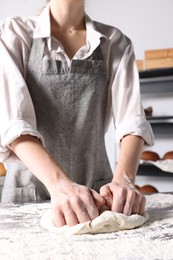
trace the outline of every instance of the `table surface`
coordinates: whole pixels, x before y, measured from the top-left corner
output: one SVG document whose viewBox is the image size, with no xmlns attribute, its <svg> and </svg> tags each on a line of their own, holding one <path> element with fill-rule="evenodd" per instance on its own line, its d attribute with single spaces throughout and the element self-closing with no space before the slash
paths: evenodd
<svg viewBox="0 0 173 260">
<path fill-rule="evenodd" d="M 76 235 L 69 237 L 61 237 L 58 235 L 43 229 L 40 225 L 40 219 L 44 211 L 50 208 L 50 203 L 44 203 L 17 205 L 10 205 L 0 204 L 0 260 L 21 259 L 33 259 L 56 259 L 61 260 L 65 259 L 84 260 L 97 259 L 101 260 L 120 259 L 126 260 L 127 259 L 148 259 L 146 260 L 155 259 L 173 259 L 173 195 L 167 194 L 155 194 L 147 196 L 147 204 L 146 209 L 149 214 L 149 220 L 141 227 L 131 230 L 126 230 L 107 234 L 87 235 Z"/>
</svg>

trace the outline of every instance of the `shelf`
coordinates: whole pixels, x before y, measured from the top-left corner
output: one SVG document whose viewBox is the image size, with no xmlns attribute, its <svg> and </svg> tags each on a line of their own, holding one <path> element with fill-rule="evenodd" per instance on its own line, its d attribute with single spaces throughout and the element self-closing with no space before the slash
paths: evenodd
<svg viewBox="0 0 173 260">
<path fill-rule="evenodd" d="M 151 176 L 164 177 L 168 177 L 173 178 L 173 173 L 163 171 L 157 167 L 153 165 L 149 164 L 144 163 L 146 164 L 141 164 L 139 165 L 137 175 L 140 176 L 149 176 L 147 177 Z"/>
<path fill-rule="evenodd" d="M 173 116 L 169 115 L 171 116 L 148 116 L 146 117 L 149 122 L 153 124 L 172 124 L 173 122 Z"/>
<path fill-rule="evenodd" d="M 139 75 L 140 79 L 158 78 L 162 77 L 163 78 L 171 76 L 173 76 L 173 69 L 172 67 L 170 68 L 165 68 L 157 69 L 153 69 L 141 71 L 140 70 Z"/>
<path fill-rule="evenodd" d="M 140 85 L 141 89 L 141 93 L 145 94 L 146 93 L 155 93 L 162 92 L 160 93 L 166 92 L 164 93 L 168 92 L 168 93 L 173 91 L 173 68 L 170 68 L 166 69 L 148 70 L 140 72 L 139 71 Z"/>
<path fill-rule="evenodd" d="M 152 83 L 165 82 L 165 83 L 168 82 L 168 83 L 173 81 L 173 76 L 167 76 L 163 77 L 161 76 L 157 76 L 159 77 L 147 78 L 140 78 L 140 82 L 142 83 L 146 83 L 144 84 L 148 83 Z"/>
<path fill-rule="evenodd" d="M 157 99 L 161 100 L 168 99 L 170 105 L 170 97 L 171 99 L 171 106 L 164 107 L 167 111 L 165 112 L 171 113 L 172 109 L 173 89 L 173 67 L 169 68 L 157 69 L 147 70 L 139 72 L 140 84 L 140 91 L 143 96 L 144 100 L 150 99 L 148 100 L 154 99 L 153 103 Z M 151 124 L 154 135 L 157 139 L 164 138 L 168 143 L 168 140 L 173 140 L 173 115 L 161 115 L 155 116 L 148 116 L 146 117 L 149 123 Z M 169 172 L 162 171 L 161 169 L 154 165 L 149 163 L 141 163 L 138 168 L 137 176 L 155 177 L 168 177 L 173 178 L 173 173 Z M 168 114 L 166 113 L 163 112 L 163 114 Z M 172 181 L 173 179 L 169 180 Z"/>
<path fill-rule="evenodd" d="M 173 116 L 149 116 L 147 117 L 146 117 L 149 123 L 151 124 L 152 128 L 153 131 L 155 135 L 160 136 L 158 135 L 163 136 L 169 138 L 173 138 Z"/>
</svg>

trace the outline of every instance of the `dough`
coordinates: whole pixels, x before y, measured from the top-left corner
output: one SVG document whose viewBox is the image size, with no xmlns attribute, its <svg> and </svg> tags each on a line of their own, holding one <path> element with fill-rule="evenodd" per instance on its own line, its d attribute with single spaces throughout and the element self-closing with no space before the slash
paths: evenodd
<svg viewBox="0 0 173 260">
<path fill-rule="evenodd" d="M 148 214 L 146 211 L 143 216 L 135 214 L 130 216 L 127 216 L 123 214 L 109 211 L 105 211 L 99 216 L 92 221 L 84 222 L 86 223 L 81 223 L 71 227 L 66 225 L 62 227 L 59 228 L 54 225 L 52 218 L 51 210 L 47 210 L 43 215 L 41 219 L 41 226 L 46 229 L 52 232 L 56 233 L 60 235 L 67 235 L 92 234 L 107 233 L 114 232 L 131 229 L 138 227 L 144 224 L 148 219 Z"/>
</svg>

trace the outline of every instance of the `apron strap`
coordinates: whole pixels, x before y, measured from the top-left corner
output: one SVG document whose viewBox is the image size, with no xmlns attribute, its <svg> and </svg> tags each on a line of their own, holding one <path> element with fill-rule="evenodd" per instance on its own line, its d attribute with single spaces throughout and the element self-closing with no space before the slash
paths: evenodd
<svg viewBox="0 0 173 260">
<path fill-rule="evenodd" d="M 93 60 L 103 60 L 103 58 L 100 45 L 94 50 L 92 57 Z"/>
<path fill-rule="evenodd" d="M 38 69 L 40 66 L 40 61 L 42 60 L 44 51 L 45 44 L 46 38 L 39 38 L 37 39 L 33 39 L 30 50 L 30 55 L 28 65 L 32 63 L 33 66 L 29 68 L 31 69 L 29 70 L 33 70 L 34 67 Z"/>
</svg>

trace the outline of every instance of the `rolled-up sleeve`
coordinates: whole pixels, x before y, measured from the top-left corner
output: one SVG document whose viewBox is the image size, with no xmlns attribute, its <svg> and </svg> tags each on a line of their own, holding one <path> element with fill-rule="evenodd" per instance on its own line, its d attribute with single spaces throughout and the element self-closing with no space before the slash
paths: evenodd
<svg viewBox="0 0 173 260">
<path fill-rule="evenodd" d="M 13 36 L 13 34 L 9 31 L 4 36 L 1 30 L 0 41 L 0 106 L 0 161 L 3 162 L 9 159 L 12 154 L 9 146 L 11 142 L 21 135 L 28 134 L 32 135 L 39 138 L 42 143 L 44 142 L 42 137 L 36 129 L 36 120 L 35 113 L 31 98 L 27 87 L 25 82 L 24 75 L 24 60 L 20 57 L 26 57 L 22 52 L 26 52 L 26 48 L 25 44 L 20 42 L 18 38 Z"/>
<path fill-rule="evenodd" d="M 116 131 L 116 140 L 119 145 L 124 136 L 129 134 L 141 136 L 144 140 L 146 145 L 152 146 L 154 142 L 154 139 L 152 129 L 149 123 L 146 119 L 141 99 L 140 90 L 139 74 L 137 68 L 135 60 L 134 49 L 132 44 L 130 40 L 125 50 L 112 82 L 112 107 L 113 117 L 115 125 Z"/>
</svg>

